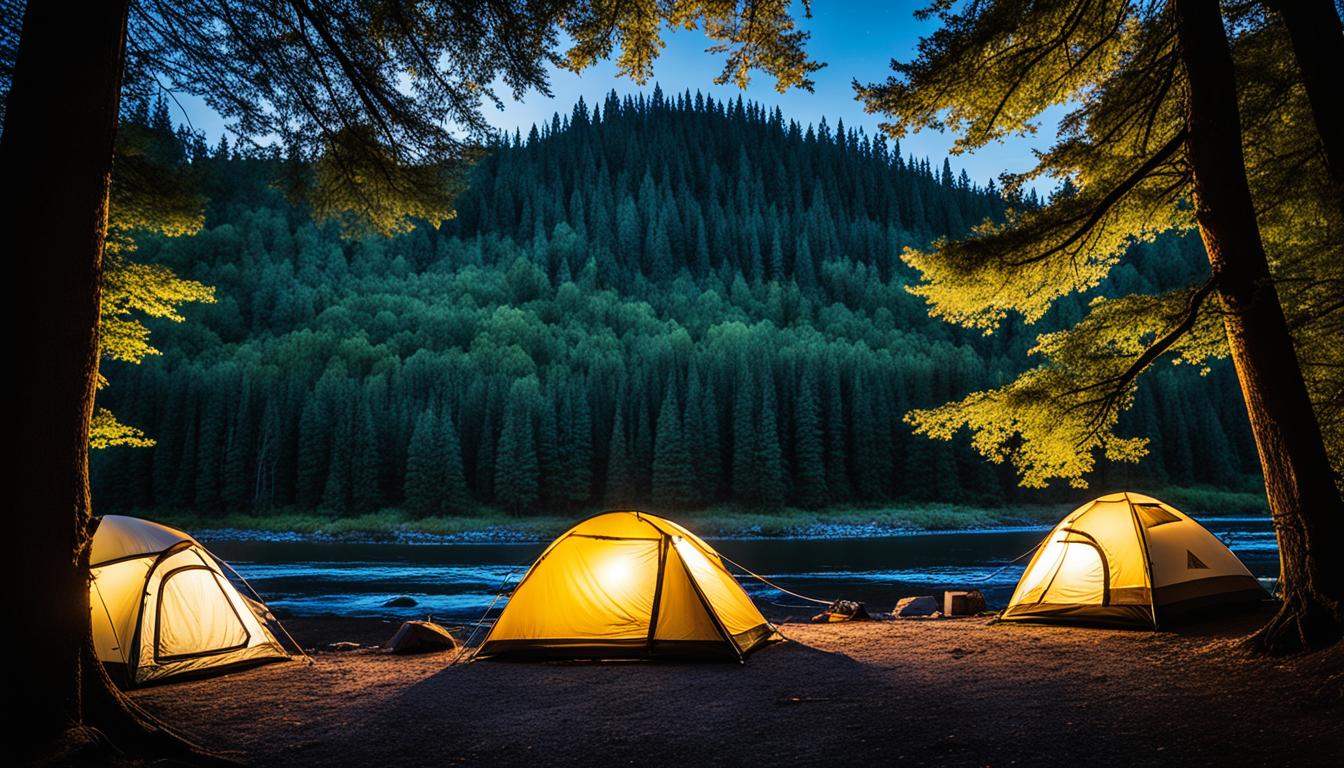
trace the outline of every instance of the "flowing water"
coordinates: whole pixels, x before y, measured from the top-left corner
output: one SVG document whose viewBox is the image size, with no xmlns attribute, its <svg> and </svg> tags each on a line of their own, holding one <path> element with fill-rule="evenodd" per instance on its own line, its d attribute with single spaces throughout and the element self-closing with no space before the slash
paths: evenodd
<svg viewBox="0 0 1344 768">
<path fill-rule="evenodd" d="M 515 584 L 546 543 L 359 543 L 212 539 L 206 536 L 203 542 L 235 567 L 273 607 L 289 614 L 422 618 L 428 615 L 447 622 L 476 620 L 507 583 Z M 948 589 L 980 589 L 993 609 L 1006 603 L 1029 558 L 1009 563 L 1038 544 L 1048 528 L 1021 528 L 836 539 L 710 539 L 710 543 L 724 555 L 794 592 L 825 599 L 844 598 L 864 601 L 871 611 L 889 611 L 902 596 L 940 593 Z M 1227 544 L 1268 588 L 1278 573 L 1277 547 L 1267 517 L 1207 517 L 1200 522 Z M 818 609 L 744 576 L 740 582 L 772 615 L 813 613 Z M 384 607 L 384 603 L 401 595 L 417 601 L 414 607 Z"/>
</svg>

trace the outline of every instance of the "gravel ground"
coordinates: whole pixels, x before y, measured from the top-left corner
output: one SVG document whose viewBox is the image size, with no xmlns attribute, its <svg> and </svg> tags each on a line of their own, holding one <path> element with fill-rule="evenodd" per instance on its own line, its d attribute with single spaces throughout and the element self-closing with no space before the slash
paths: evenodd
<svg viewBox="0 0 1344 768">
<path fill-rule="evenodd" d="M 1011 624 L 988 625 L 984 619 L 882 621 L 827 625 L 781 624 L 789 640 L 758 651 L 744 665 L 634 662 L 481 662 L 448 667 L 451 652 L 400 658 L 369 649 L 314 653 L 315 664 L 277 663 L 220 677 L 145 688 L 132 694 L 141 704 L 207 745 L 252 765 L 337 766 L 512 765 L 821 765 L 859 762 L 906 765 L 1063 765 L 1286 766 L 1337 765 L 1344 748 L 1344 649 L 1284 661 L 1246 658 L 1235 640 L 1267 617 L 1260 612 L 1158 633 Z M 374 620 L 293 620 L 287 625 L 305 646 L 344 640 L 372 645 L 390 637 L 397 623 Z"/>
</svg>

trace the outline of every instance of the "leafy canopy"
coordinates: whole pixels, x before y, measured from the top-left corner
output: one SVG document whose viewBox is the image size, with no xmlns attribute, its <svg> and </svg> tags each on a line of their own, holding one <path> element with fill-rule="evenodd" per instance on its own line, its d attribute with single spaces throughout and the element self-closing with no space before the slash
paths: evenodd
<svg viewBox="0 0 1344 768">
<path fill-rule="evenodd" d="M 313 200 L 316 215 L 340 220 L 350 234 L 407 232 L 416 218 L 438 223 L 451 216 L 461 164 L 472 159 L 475 148 L 492 132 L 482 112 L 486 103 L 500 107 L 499 86 L 518 98 L 531 89 L 548 94 L 547 64 L 578 71 L 614 54 L 621 72 L 642 83 L 651 73 L 664 29 L 703 27 L 713 51 L 727 59 L 721 80 L 745 85 L 753 69 L 773 75 L 779 89 L 812 87 L 809 75 L 820 67 L 803 51 L 809 34 L 796 29 L 785 0 L 529 0 L 396 2 L 388 0 L 301 0 L 280 4 L 258 0 L 139 0 L 133 3 L 128 33 L 129 83 L 146 91 L 165 86 L 202 96 L 211 107 L 230 120 L 231 131 L 250 140 L 278 141 L 298 160 L 319 160 L 317 172 L 305 175 L 300 191 Z M 565 53 L 560 50 L 562 36 L 572 42 Z"/>
<path fill-rule="evenodd" d="M 204 202 L 196 191 L 195 173 L 182 153 L 182 145 L 171 131 L 165 103 L 160 99 L 151 118 L 142 102 L 132 108 L 118 133 L 109 208 L 108 229 L 101 300 L 100 351 L 104 359 L 135 363 L 160 352 L 151 344 L 144 318 L 160 318 L 180 323 L 184 319 L 177 309 L 186 302 L 214 302 L 214 289 L 199 282 L 180 278 L 168 266 L 133 262 L 136 235 L 154 234 L 171 237 L 195 234 L 204 224 Z M 155 444 L 140 429 L 123 424 L 105 407 L 97 407 L 91 424 L 90 447 L 103 448 L 118 445 L 145 447 Z M 100 373 L 99 388 L 107 383 Z"/>
<path fill-rule="evenodd" d="M 1093 288 L 1139 243 L 1166 231 L 1192 229 L 1191 178 L 1185 155 L 1185 95 L 1172 20 L 1165 2 L 1045 0 L 940 0 L 920 15 L 938 18 L 942 28 L 921 42 L 916 60 L 895 65 L 890 80 L 854 87 L 868 110 L 893 117 L 883 128 L 898 136 L 910 129 L 945 128 L 958 132 L 957 150 L 974 149 L 1009 135 L 1033 132 L 1035 119 L 1053 105 L 1072 106 L 1059 125 L 1059 137 L 1030 173 L 1004 178 L 1010 198 L 1027 180 L 1052 177 L 1064 182 L 1046 206 L 1011 209 L 1001 223 L 985 222 L 964 239 L 936 241 L 931 249 L 907 249 L 902 257 L 923 276 L 912 292 L 924 298 L 934 316 L 991 334 L 1014 312 L 1030 323 L 1041 321 L 1061 297 Z M 1082 487 L 1099 451 L 1111 459 L 1137 461 L 1147 452 L 1144 438 L 1115 435 L 1119 413 L 1132 405 L 1137 379 L 1158 360 L 1199 365 L 1228 353 L 1210 282 L 1163 294 L 1094 301 L 1087 316 L 1070 329 L 1042 336 L 1031 353 L 1042 361 L 1010 384 L 906 416 L 919 432 L 944 440 L 968 426 L 978 451 L 994 462 L 1011 461 L 1025 486 L 1040 487 L 1057 478 Z M 1341 219 L 1329 206 L 1303 89 L 1281 52 L 1288 49 L 1275 20 L 1249 4 L 1235 20 L 1233 43 L 1243 85 L 1247 161 L 1273 268 L 1316 404 L 1338 467 L 1344 454 L 1338 345 L 1327 342 L 1340 331 L 1341 267 L 1325 255 L 1339 252 Z"/>
</svg>

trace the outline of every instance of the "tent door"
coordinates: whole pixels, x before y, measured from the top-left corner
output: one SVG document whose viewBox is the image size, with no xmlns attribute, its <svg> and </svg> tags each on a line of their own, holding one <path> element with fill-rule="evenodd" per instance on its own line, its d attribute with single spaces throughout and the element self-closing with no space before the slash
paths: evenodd
<svg viewBox="0 0 1344 768">
<path fill-rule="evenodd" d="M 247 647 L 251 638 L 246 626 L 215 571 L 205 565 L 193 565 L 174 569 L 164 576 L 159 587 L 155 620 L 155 661 L 162 662 L 220 654 Z"/>
<path fill-rule="evenodd" d="M 1064 548 L 1055 571 L 1046 587 L 1042 592 L 1038 603 L 1088 605 L 1110 605 L 1109 568 L 1104 553 L 1091 537 L 1076 531 L 1067 531 L 1065 540 L 1061 542 Z M 1072 538 L 1078 536 L 1086 538 Z"/>
</svg>

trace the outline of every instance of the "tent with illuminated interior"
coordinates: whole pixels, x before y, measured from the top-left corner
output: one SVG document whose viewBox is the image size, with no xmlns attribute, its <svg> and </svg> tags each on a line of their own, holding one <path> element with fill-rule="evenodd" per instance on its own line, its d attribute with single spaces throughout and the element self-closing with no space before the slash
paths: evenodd
<svg viewBox="0 0 1344 768">
<path fill-rule="evenodd" d="M 1077 508 L 1055 527 L 1034 554 L 1000 620 L 1070 621 L 1155 628 L 1159 622 L 1192 610 L 1231 603 L 1259 601 L 1269 595 L 1236 556 L 1204 527 L 1173 507 L 1147 496 L 1126 492 L 1103 496 Z"/>
<path fill-rule="evenodd" d="M 92 628 L 96 654 L 116 680 L 135 685 L 186 674 L 204 673 L 239 665 L 291 658 L 273 630 L 284 631 L 262 602 L 242 595 L 225 574 L 227 566 L 186 533 L 158 523 L 132 517 L 108 515 L 98 519 L 90 552 Z"/>
<path fill-rule="evenodd" d="M 543 552 L 523 578 L 480 648 L 477 656 L 543 656 L 573 658 L 693 657 L 737 660 L 777 636 L 776 630 L 760 613 L 713 548 L 681 526 L 663 518 L 634 511 L 615 511 L 587 518 L 559 537 Z"/>
</svg>

